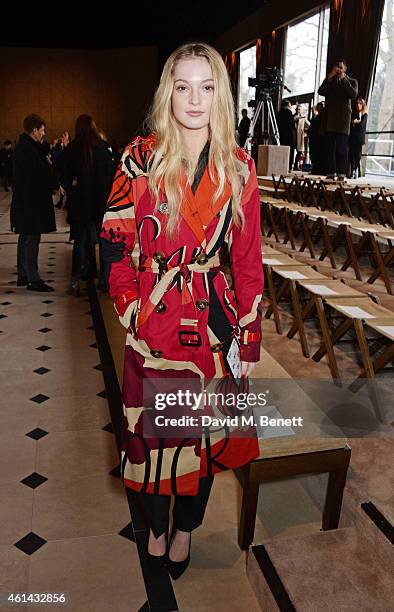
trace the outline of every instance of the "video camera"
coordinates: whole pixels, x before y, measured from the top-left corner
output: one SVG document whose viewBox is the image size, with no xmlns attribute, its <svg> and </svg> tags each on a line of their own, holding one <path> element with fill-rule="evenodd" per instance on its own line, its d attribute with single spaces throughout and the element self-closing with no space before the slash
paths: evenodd
<svg viewBox="0 0 394 612">
<path fill-rule="evenodd" d="M 260 75 L 256 78 L 248 78 L 248 83 L 249 87 L 256 87 L 256 99 L 258 99 L 267 96 L 271 96 L 275 93 L 282 87 L 288 91 L 291 91 L 284 85 L 283 76 L 283 71 L 277 67 L 266 67 Z M 247 106 L 255 106 L 255 101 L 250 101 L 254 103 Z"/>
</svg>

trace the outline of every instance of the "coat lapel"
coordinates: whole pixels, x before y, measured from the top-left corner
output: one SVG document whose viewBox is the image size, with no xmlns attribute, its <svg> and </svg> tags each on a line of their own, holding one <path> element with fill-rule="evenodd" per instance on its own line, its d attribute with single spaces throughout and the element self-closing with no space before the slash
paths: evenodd
<svg viewBox="0 0 394 612">
<path fill-rule="evenodd" d="M 184 170 L 182 168 L 183 183 L 185 187 L 184 191 L 185 195 L 181 206 L 180 213 L 183 218 L 201 243 L 205 242 L 205 229 L 221 209 L 231 196 L 231 186 L 229 182 L 226 183 L 224 191 L 221 197 L 214 203 L 213 202 L 216 186 L 209 176 L 209 171 L 207 166 L 194 195 Z"/>
</svg>

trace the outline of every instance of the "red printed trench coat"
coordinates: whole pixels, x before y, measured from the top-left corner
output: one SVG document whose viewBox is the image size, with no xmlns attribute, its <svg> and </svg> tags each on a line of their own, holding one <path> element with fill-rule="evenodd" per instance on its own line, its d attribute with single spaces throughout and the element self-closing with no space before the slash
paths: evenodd
<svg viewBox="0 0 394 612">
<path fill-rule="evenodd" d="M 155 144 L 154 134 L 146 138 L 137 138 L 126 148 L 115 177 L 103 223 L 101 238 L 103 257 L 109 266 L 109 288 L 120 320 L 127 329 L 124 366 L 123 407 L 122 477 L 124 484 L 135 490 L 150 493 L 196 495 L 201 477 L 243 465 L 259 455 L 258 442 L 255 435 L 233 438 L 223 432 L 211 439 L 209 433 L 194 439 L 144 439 L 142 423 L 143 403 L 143 378 L 175 378 L 220 379 L 229 371 L 225 356 L 234 335 L 240 340 L 241 358 L 247 361 L 259 361 L 261 320 L 260 306 L 263 290 L 263 275 L 260 232 L 260 208 L 258 186 L 254 162 L 243 149 L 236 149 L 236 156 L 246 165 L 248 177 L 243 187 L 242 204 L 246 224 L 242 232 L 232 221 L 231 190 L 229 184 L 220 200 L 214 202 L 215 187 L 206 167 L 194 195 L 185 175 L 185 196 L 181 206 L 179 232 L 170 240 L 165 231 L 166 218 L 165 194 L 161 194 L 158 208 L 148 188 L 147 163 Z M 225 275 L 220 266 L 218 252 L 226 241 L 229 250 L 234 292 L 229 289 Z"/>
</svg>

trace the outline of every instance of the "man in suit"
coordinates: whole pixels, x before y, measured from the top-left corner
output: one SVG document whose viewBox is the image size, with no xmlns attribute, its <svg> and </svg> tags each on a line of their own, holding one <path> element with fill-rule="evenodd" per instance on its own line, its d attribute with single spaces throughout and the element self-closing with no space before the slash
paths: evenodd
<svg viewBox="0 0 394 612">
<path fill-rule="evenodd" d="M 347 65 L 345 60 L 339 59 L 330 71 L 317 92 L 322 96 L 325 96 L 325 104 L 327 125 L 326 132 L 326 148 L 327 178 L 334 178 L 337 176 L 338 180 L 344 180 L 346 175 L 348 159 L 348 146 L 352 112 L 351 101 L 357 98 L 358 86 L 357 80 L 347 76 Z"/>
</svg>

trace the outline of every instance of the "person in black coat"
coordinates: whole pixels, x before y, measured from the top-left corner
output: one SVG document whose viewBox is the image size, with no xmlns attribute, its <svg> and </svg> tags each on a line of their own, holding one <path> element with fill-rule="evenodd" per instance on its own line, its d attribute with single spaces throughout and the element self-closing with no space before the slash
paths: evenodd
<svg viewBox="0 0 394 612">
<path fill-rule="evenodd" d="M 280 111 L 276 115 L 277 122 L 280 140 L 280 145 L 286 146 L 290 146 L 289 169 L 291 171 L 293 167 L 294 155 L 296 147 L 296 128 L 293 114 L 291 110 L 291 103 L 287 100 L 282 101 L 282 102 Z"/>
<path fill-rule="evenodd" d="M 308 132 L 309 151 L 310 155 L 312 168 L 311 169 L 311 174 L 322 175 L 326 173 L 325 168 L 325 140 L 323 120 L 324 110 L 324 104 L 320 101 L 313 110 L 314 114 L 311 120 Z"/>
<path fill-rule="evenodd" d="M 350 131 L 349 146 L 350 155 L 351 177 L 356 178 L 361 176 L 361 161 L 362 147 L 365 143 L 366 130 L 368 117 L 366 109 L 366 102 L 363 98 L 359 97 L 356 102 L 356 112 L 353 114 Z"/>
<path fill-rule="evenodd" d="M 68 220 L 71 226 L 74 243 L 72 259 L 72 276 L 70 292 L 77 297 L 80 293 L 79 283 L 80 279 L 89 280 L 97 275 L 95 248 L 98 232 L 101 228 L 102 221 L 113 178 L 113 163 L 105 142 L 101 139 L 94 121 L 89 115 L 80 115 L 76 122 L 74 139 L 67 148 L 62 156 L 63 174 L 62 182 L 67 194 Z M 101 269 L 100 278 L 104 275 Z"/>
<path fill-rule="evenodd" d="M 247 113 L 247 109 L 242 109 L 241 114 L 242 114 L 242 118 L 238 126 L 237 130 L 238 142 L 240 147 L 244 147 L 248 136 L 250 127 L 251 121 Z"/>
<path fill-rule="evenodd" d="M 0 151 L 0 159 L 1 173 L 3 181 L 4 190 L 7 192 L 9 191 L 9 186 L 12 185 L 13 180 L 12 179 L 13 152 L 12 142 L 7 139 L 4 143 L 4 147 Z"/>
<path fill-rule="evenodd" d="M 20 137 L 14 151 L 13 164 L 13 173 L 14 189 L 11 206 L 10 218 L 12 231 L 19 234 L 17 258 L 18 277 L 17 286 L 26 286 L 30 290 L 49 292 L 54 290 L 40 278 L 38 270 L 38 257 L 41 234 L 56 231 L 56 226 L 52 195 L 57 186 L 49 161 L 42 155 L 41 144 L 45 134 L 45 121 L 37 115 L 31 114 L 24 119 L 24 132 Z"/>
</svg>

